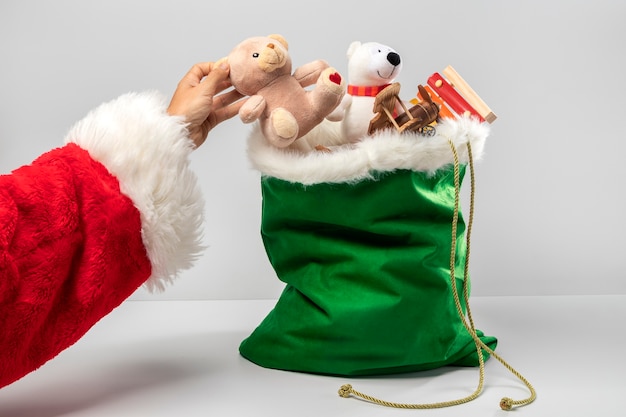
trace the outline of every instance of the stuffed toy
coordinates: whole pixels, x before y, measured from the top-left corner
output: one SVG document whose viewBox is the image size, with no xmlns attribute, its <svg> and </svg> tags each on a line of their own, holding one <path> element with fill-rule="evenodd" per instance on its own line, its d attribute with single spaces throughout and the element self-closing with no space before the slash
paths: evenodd
<svg viewBox="0 0 626 417">
<path fill-rule="evenodd" d="M 298 68 L 292 73 L 292 62 L 288 49 L 288 42 L 281 35 L 270 35 L 263 37 L 252 37 L 244 40 L 233 49 L 227 57 L 230 67 L 230 76 L 233 87 L 242 94 L 250 96 L 240 110 L 239 115 L 243 123 L 250 123 L 258 120 L 264 136 L 274 146 L 282 148 L 290 145 L 324 120 L 340 103 L 345 93 L 345 84 L 340 74 L 326 62 L 322 60 L 313 61 Z M 306 88 L 314 84 L 313 89 Z"/>
<path fill-rule="evenodd" d="M 347 50 L 348 66 L 348 79 L 347 94 L 340 105 L 330 117 L 341 120 L 342 126 L 342 135 L 347 142 L 356 142 L 368 134 L 369 121 L 375 116 L 373 109 L 375 96 L 383 89 L 392 83 L 401 71 L 402 67 L 402 61 L 400 55 L 392 48 L 377 42 L 370 42 L 362 43 L 358 41 L 353 41 Z"/>
</svg>

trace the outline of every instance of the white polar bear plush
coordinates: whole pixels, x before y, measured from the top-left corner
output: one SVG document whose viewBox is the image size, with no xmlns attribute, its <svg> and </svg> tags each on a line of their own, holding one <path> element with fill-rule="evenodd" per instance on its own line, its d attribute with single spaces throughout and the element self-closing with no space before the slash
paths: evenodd
<svg viewBox="0 0 626 417">
<path fill-rule="evenodd" d="M 397 51 L 390 47 L 377 42 L 365 42 L 353 41 L 347 50 L 348 66 L 348 82 L 347 93 L 339 107 L 330 115 L 329 120 L 341 120 L 341 128 L 343 139 L 347 142 L 355 142 L 367 135 L 370 120 L 374 117 L 373 107 L 376 94 L 393 82 L 402 69 L 402 60 Z"/>
</svg>

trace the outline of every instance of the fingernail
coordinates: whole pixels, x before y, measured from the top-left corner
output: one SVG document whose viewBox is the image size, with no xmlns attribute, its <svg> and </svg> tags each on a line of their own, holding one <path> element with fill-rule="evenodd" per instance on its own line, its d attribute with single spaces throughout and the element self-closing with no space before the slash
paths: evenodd
<svg viewBox="0 0 626 417">
<path fill-rule="evenodd" d="M 223 70 L 228 70 L 229 66 L 228 65 L 228 58 L 226 57 L 219 59 L 217 63 L 219 68 Z"/>
</svg>

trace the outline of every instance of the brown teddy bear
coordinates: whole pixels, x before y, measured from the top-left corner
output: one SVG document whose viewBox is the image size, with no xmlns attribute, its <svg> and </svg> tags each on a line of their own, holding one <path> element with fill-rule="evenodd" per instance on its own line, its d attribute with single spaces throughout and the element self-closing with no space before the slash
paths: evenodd
<svg viewBox="0 0 626 417">
<path fill-rule="evenodd" d="M 292 63 L 286 40 L 281 35 L 271 35 L 264 37 L 252 37 L 245 40 L 235 47 L 227 57 L 230 67 L 230 77 L 233 87 L 241 93 L 249 97 L 238 113 L 244 124 L 259 120 L 262 133 L 271 144 L 281 148 L 288 146 L 320 124 L 340 103 L 345 93 L 345 84 L 340 74 L 323 60 L 317 60 L 299 67 L 292 73 Z M 308 89 L 304 88 L 314 84 L 314 88 Z"/>
</svg>

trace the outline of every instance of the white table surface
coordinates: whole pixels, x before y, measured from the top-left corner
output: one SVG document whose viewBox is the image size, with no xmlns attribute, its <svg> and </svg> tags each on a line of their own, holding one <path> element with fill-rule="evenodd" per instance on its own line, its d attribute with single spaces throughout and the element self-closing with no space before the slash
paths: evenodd
<svg viewBox="0 0 626 417">
<path fill-rule="evenodd" d="M 610 296 L 473 297 L 471 304 L 477 327 L 499 338 L 497 352 L 528 379 L 536 388 L 539 398 L 532 404 L 509 413 L 499 409 L 500 397 L 524 398 L 528 395 L 523 385 L 493 358 L 487 362 L 485 389 L 479 398 L 468 404 L 437 410 L 398 410 L 338 396 L 336 391 L 343 383 L 351 383 L 357 390 L 392 401 L 413 403 L 447 400 L 465 396 L 473 391 L 478 379 L 478 369 L 443 368 L 438 370 L 385 377 L 347 379 L 264 369 L 238 356 L 238 345 L 273 307 L 275 300 L 239 301 L 128 301 L 98 323 L 83 339 L 35 372 L 0 390 L 0 417 L 60 417 L 257 416 L 401 416 L 409 415 L 446 416 L 622 416 L 626 413 L 623 401 L 626 396 L 626 360 L 624 355 L 626 338 L 626 295 Z"/>
</svg>

